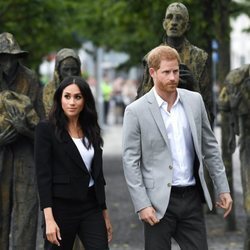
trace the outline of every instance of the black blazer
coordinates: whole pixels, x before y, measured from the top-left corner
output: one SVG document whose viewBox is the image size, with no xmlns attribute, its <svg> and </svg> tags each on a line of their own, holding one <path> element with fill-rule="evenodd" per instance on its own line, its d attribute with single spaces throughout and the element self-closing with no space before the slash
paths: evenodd
<svg viewBox="0 0 250 250">
<path fill-rule="evenodd" d="M 86 198 L 90 177 L 89 171 L 87 169 L 75 144 L 66 130 L 63 134 L 61 143 L 55 136 L 55 127 L 47 121 L 42 121 L 37 125 L 35 135 L 35 160 L 38 189 L 41 209 L 48 207 L 52 207 L 54 197 L 82 201 Z M 94 146 L 94 156 L 91 168 L 91 174 L 95 182 L 94 186 L 97 200 L 99 205 L 104 209 L 106 208 L 105 197 L 105 189 L 104 191 L 105 182 L 102 165 L 102 148 Z"/>
</svg>

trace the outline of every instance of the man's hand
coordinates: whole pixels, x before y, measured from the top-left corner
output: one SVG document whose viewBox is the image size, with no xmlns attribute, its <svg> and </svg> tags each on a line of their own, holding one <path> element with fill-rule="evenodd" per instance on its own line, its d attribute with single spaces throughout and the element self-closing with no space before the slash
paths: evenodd
<svg viewBox="0 0 250 250">
<path fill-rule="evenodd" d="M 145 222 L 150 224 L 152 226 L 160 222 L 159 221 L 158 218 L 157 220 L 155 209 L 152 207 L 147 207 L 139 211 L 139 215 L 141 220 Z"/>
<path fill-rule="evenodd" d="M 232 203 L 233 203 L 230 193 L 222 193 L 219 195 L 219 199 L 221 199 L 217 202 L 216 203 L 216 207 L 219 207 L 225 210 L 224 214 L 224 218 L 226 218 L 230 212 L 232 208 Z"/>
</svg>

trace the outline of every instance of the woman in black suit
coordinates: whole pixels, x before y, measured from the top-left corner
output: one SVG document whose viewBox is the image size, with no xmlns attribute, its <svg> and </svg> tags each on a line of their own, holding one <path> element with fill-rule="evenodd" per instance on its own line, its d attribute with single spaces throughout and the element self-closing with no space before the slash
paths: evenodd
<svg viewBox="0 0 250 250">
<path fill-rule="evenodd" d="M 98 124 L 94 98 L 88 84 L 80 77 L 72 76 L 64 79 L 54 94 L 54 103 L 47 121 L 40 122 L 36 128 L 35 145 L 35 158 L 40 206 L 44 213 L 45 249 L 63 249 L 68 250 L 72 249 L 76 234 L 80 238 L 86 250 L 103 250 L 108 249 L 108 243 L 112 237 L 112 229 L 106 206 L 104 189 L 105 183 L 102 166 L 102 148 L 103 142 Z"/>
</svg>

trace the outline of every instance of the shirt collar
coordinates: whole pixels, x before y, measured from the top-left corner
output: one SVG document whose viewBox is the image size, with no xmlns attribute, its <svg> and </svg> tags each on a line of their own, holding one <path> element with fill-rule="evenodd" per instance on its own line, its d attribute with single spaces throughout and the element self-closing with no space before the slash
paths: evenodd
<svg viewBox="0 0 250 250">
<path fill-rule="evenodd" d="M 157 93 L 155 89 L 155 87 L 153 87 L 153 91 L 158 105 L 160 107 L 166 103 L 168 103 L 162 99 Z M 173 106 L 174 106 L 180 101 L 180 97 L 179 92 L 177 87 L 177 97 Z"/>
</svg>

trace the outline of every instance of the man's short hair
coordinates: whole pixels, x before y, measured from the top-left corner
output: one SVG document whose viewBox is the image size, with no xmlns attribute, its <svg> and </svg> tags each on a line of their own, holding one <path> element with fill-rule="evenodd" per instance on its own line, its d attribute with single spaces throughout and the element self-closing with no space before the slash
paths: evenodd
<svg viewBox="0 0 250 250">
<path fill-rule="evenodd" d="M 161 46 L 156 47 L 149 52 L 147 58 L 148 67 L 151 68 L 155 68 L 153 69 L 157 70 L 160 68 L 160 64 L 162 60 L 172 61 L 173 60 L 177 60 L 180 65 L 180 61 L 181 63 L 180 57 L 176 49 L 173 48 L 169 46 L 163 45 L 159 45 Z"/>
</svg>

